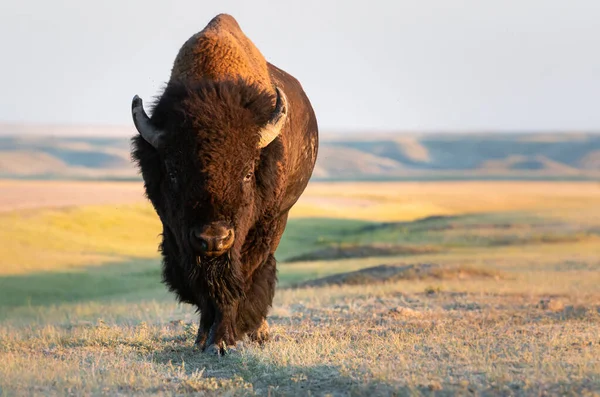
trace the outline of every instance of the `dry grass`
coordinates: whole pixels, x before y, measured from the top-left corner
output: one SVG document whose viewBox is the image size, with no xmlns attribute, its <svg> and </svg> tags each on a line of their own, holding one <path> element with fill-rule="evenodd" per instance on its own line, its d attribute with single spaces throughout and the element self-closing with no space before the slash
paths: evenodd
<svg viewBox="0 0 600 397">
<path fill-rule="evenodd" d="M 345 218 L 408 220 L 433 215 L 489 212 L 494 216 L 440 223 L 408 225 L 408 235 L 398 234 L 400 239 L 422 239 L 411 243 L 444 244 L 445 250 L 413 252 L 411 256 L 374 257 L 300 262 L 279 265 L 280 286 L 269 318 L 273 339 L 263 348 L 247 342 L 238 352 L 219 359 L 193 350 L 197 316 L 189 305 L 178 305 L 159 283 L 158 261 L 155 256 L 158 223 L 149 206 L 135 204 L 11 212 L 0 216 L 2 241 L 12 241 L 0 247 L 0 288 L 12 296 L 0 296 L 0 395 L 175 395 L 191 393 L 203 395 L 600 395 L 600 232 L 599 186 L 591 183 L 461 183 L 352 184 L 313 185 L 294 215 L 305 225 L 290 222 L 293 244 L 303 244 L 306 232 L 333 237 L 317 227 L 344 227 L 345 223 L 313 223 L 298 218 L 323 214 Z M 414 268 L 423 263 L 432 265 L 428 271 L 350 285 L 286 288 L 296 282 L 388 264 Z M 486 240 L 514 235 L 520 238 L 503 244 L 470 244 L 474 236 Z M 42 291 L 24 303 L 21 298 L 33 291 Z M 111 266 L 81 267 L 115 261 Z M 390 233 L 380 227 L 368 233 Z M 386 208 L 394 210 L 384 219 Z"/>
<path fill-rule="evenodd" d="M 91 321 L 72 320 L 44 321 L 23 327 L 5 325 L 0 328 L 0 361 L 7 364 L 0 368 L 0 382 L 6 392 L 17 394 L 166 394 L 191 392 L 238 395 L 306 395 L 419 394 L 453 395 L 457 393 L 536 395 L 541 393 L 578 395 L 600 390 L 600 339 L 597 331 L 600 324 L 600 303 L 596 297 L 551 297 L 528 292 L 526 283 L 518 282 L 512 293 L 502 293 L 501 281 L 491 280 L 487 283 L 453 280 L 451 285 L 442 285 L 433 289 L 425 282 L 399 282 L 377 287 L 335 287 L 280 290 L 270 319 L 274 339 L 262 348 L 247 342 L 239 352 L 219 359 L 196 352 L 192 346 L 195 329 L 195 315 L 173 304 L 153 301 L 125 305 L 117 303 L 87 307 L 97 318 Z M 110 314 L 121 310 L 131 312 L 126 321 L 118 320 Z M 77 305 L 69 311 L 86 311 L 86 305 Z M 560 300 L 560 304 L 548 305 L 549 300 Z"/>
<path fill-rule="evenodd" d="M 161 229 L 160 224 L 150 205 L 146 202 L 134 203 L 142 199 L 141 183 L 0 181 L 0 209 L 6 210 L 0 217 L 0 241 L 11 242 L 0 246 L 0 274 L 20 274 L 36 271 L 64 270 L 76 266 L 110 263 L 132 257 L 145 258 L 156 255 L 156 246 Z M 433 215 L 451 215 L 469 213 L 519 211 L 567 220 L 581 225 L 600 224 L 600 185 L 592 182 L 570 183 L 530 182 L 475 182 L 365 183 L 315 183 L 310 185 L 302 199 L 292 210 L 291 218 L 322 217 L 387 221 L 412 220 Z M 485 233 L 480 228 L 476 233 Z"/>
<path fill-rule="evenodd" d="M 157 245 L 159 241 L 160 223 L 150 206 L 146 204 L 117 204 L 109 206 L 96 206 L 72 207 L 61 209 L 24 210 L 0 214 L 1 227 L 0 232 L 0 240 L 11 242 L 0 246 L 0 274 L 22 274 L 34 271 L 46 271 L 67 269 L 73 266 L 82 265 L 101 264 L 125 259 L 129 257 L 148 258 L 157 256 Z"/>
<path fill-rule="evenodd" d="M 577 211 L 582 215 L 593 216 L 596 220 L 600 219 L 598 204 L 600 200 L 600 184 L 591 182 L 395 182 L 341 182 L 337 183 L 312 183 L 307 189 L 302 199 L 292 210 L 293 217 L 332 217 L 386 221 L 409 221 L 432 215 L 448 215 L 512 211 Z"/>
<path fill-rule="evenodd" d="M 292 210 L 292 217 L 315 217 L 320 216 L 389 221 L 400 220 L 412 220 L 431 215 L 447 215 L 480 212 L 530 210 L 580 209 L 596 204 L 600 198 L 600 184 L 593 182 L 489 182 L 368 182 L 311 183 L 299 202 Z M 89 182 L 57 181 L 22 181 L 0 180 L 0 211 L 11 211 L 19 209 L 48 208 L 60 208 L 72 206 L 134 203 L 144 201 L 141 182 Z"/>
<path fill-rule="evenodd" d="M 224 395 L 365 395 L 448 395 L 463 394 L 490 395 L 579 395 L 600 392 L 600 267 L 598 247 L 590 244 L 570 243 L 524 247 L 497 247 L 489 250 L 469 249 L 440 254 L 429 254 L 414 258 L 415 262 L 434 261 L 442 269 L 429 276 L 389 283 L 278 290 L 270 319 L 274 339 L 262 348 L 247 342 L 238 353 L 220 359 L 199 353 L 192 348 L 197 318 L 191 307 L 177 304 L 162 288 L 148 296 L 135 294 L 126 298 L 16 308 L 0 327 L 0 374 L 0 384 L 8 394 L 80 395 L 85 394 L 137 395 L 193 393 Z M 362 268 L 382 262 L 381 257 L 282 265 L 280 277 L 296 271 L 298 276 Z M 501 277 L 459 277 L 451 270 L 461 266 L 468 270 L 484 269 L 487 274 Z"/>
<path fill-rule="evenodd" d="M 316 279 L 306 281 L 293 285 L 294 288 L 303 287 L 321 287 L 331 285 L 356 285 L 388 283 L 400 280 L 436 280 L 482 278 L 492 278 L 496 279 L 505 278 L 500 272 L 482 268 L 478 268 L 463 265 L 459 266 L 441 266 L 437 264 L 427 263 L 418 263 L 416 264 L 387 264 L 376 266 L 363 268 L 355 271 L 339 273 Z"/>
<path fill-rule="evenodd" d="M 67 181 L 34 181 L 0 180 L 0 212 L 4 212 L 24 209 L 47 208 L 61 208 L 74 206 L 112 204 L 123 205 L 121 204 L 140 202 L 144 200 L 142 182 L 105 182 L 91 181 L 87 182 Z"/>
</svg>

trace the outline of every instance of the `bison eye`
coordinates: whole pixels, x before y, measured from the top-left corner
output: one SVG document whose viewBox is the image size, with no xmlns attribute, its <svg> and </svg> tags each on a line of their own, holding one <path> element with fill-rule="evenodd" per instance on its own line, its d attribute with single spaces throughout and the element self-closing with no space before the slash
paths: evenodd
<svg viewBox="0 0 600 397">
<path fill-rule="evenodd" d="M 244 178 L 244 182 L 248 182 L 252 179 L 253 175 L 253 171 L 249 171 L 245 176 Z"/>
<path fill-rule="evenodd" d="M 178 182 L 176 173 L 173 171 L 169 171 L 168 174 L 170 182 L 171 183 L 173 187 L 177 187 L 177 184 Z"/>
</svg>

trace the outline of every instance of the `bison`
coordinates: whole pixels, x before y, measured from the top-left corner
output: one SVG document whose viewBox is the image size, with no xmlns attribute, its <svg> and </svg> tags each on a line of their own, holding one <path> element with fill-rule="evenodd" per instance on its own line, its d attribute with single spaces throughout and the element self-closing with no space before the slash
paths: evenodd
<svg viewBox="0 0 600 397">
<path fill-rule="evenodd" d="M 163 93 L 155 102 L 150 117 L 145 113 L 141 99 L 135 95 L 132 104 L 132 118 L 139 134 L 132 138 L 132 156 L 141 170 L 146 194 L 162 223 L 162 241 L 159 247 L 163 258 L 163 281 L 179 300 L 196 306 L 200 314 L 196 343 L 201 349 L 223 354 L 246 336 L 261 344 L 269 337 L 266 315 L 272 303 L 277 279 L 275 253 L 285 228 L 289 211 L 299 198 L 308 183 L 316 160 L 318 143 L 318 127 L 313 109 L 299 82 L 289 74 L 267 62 L 251 41 L 246 37 L 233 17 L 223 14 L 216 17 L 201 31 L 189 39 L 179 51 Z"/>
</svg>

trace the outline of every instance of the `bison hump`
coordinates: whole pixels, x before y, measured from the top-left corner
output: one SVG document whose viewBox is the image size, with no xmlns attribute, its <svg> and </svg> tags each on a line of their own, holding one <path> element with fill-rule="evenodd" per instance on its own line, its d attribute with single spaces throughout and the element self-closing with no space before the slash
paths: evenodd
<svg viewBox="0 0 600 397">
<path fill-rule="evenodd" d="M 265 91 L 275 94 L 269 75 L 266 60 L 259 50 L 243 32 L 237 22 L 231 15 L 221 14 L 211 20 L 204 29 L 190 38 L 181 48 L 175 60 L 171 74 L 171 80 L 191 81 L 204 78 L 216 81 L 235 80 L 242 78 L 247 82 L 258 86 Z"/>
</svg>

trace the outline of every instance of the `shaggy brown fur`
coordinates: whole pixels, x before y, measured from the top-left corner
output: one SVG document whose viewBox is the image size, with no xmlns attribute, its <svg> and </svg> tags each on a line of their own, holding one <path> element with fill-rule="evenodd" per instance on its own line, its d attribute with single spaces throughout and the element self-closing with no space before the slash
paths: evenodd
<svg viewBox="0 0 600 397">
<path fill-rule="evenodd" d="M 214 19 L 205 30 L 188 41 L 176 59 L 172 78 L 155 106 L 150 122 L 155 129 L 162 132 L 161 145 L 154 147 L 139 135 L 133 138 L 133 156 L 141 169 L 147 194 L 163 224 L 161 251 L 163 256 L 163 280 L 181 301 L 196 305 L 201 314 L 197 343 L 204 349 L 208 347 L 221 353 L 247 335 L 253 340 L 262 342 L 268 339 L 268 325 L 265 320 L 275 292 L 276 276 L 276 263 L 274 255 L 286 225 L 288 212 L 301 195 L 311 175 L 317 155 L 318 131 L 316 119 L 310 103 L 298 81 L 284 71 L 264 62 L 262 56 L 245 37 L 232 17 L 221 15 Z M 234 244 L 224 255 L 210 258 L 199 255 L 190 242 L 190 232 L 195 227 L 216 223 L 225 223 L 234 230 Z M 272 86 L 277 86 L 287 96 L 288 112 L 285 125 L 276 139 L 262 149 L 258 147 L 260 132 L 271 118 L 276 100 Z"/>
<path fill-rule="evenodd" d="M 203 30 L 190 38 L 181 48 L 172 69 L 171 80 L 196 80 L 204 78 L 215 81 L 237 80 L 241 76 L 247 83 L 256 85 L 263 90 L 275 94 L 267 67 L 267 62 L 259 50 L 242 31 L 236 20 L 231 15 L 221 14 L 214 18 Z"/>
</svg>

